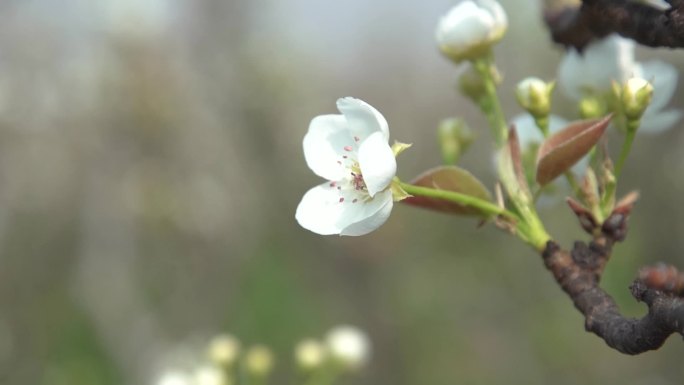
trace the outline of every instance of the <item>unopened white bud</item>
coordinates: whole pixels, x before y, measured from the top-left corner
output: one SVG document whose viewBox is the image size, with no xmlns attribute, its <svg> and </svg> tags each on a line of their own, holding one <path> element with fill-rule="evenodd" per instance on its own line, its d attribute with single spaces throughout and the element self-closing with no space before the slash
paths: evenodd
<svg viewBox="0 0 684 385">
<path fill-rule="evenodd" d="M 551 94 L 554 88 L 555 84 L 554 82 L 547 83 L 540 79 L 535 77 L 529 77 L 518 83 L 516 90 L 516 97 L 520 105 L 534 117 L 538 119 L 547 117 L 550 113 L 551 101 Z"/>
<path fill-rule="evenodd" d="M 349 370 L 355 370 L 360 368 L 368 361 L 370 353 L 370 345 L 366 334 L 357 328 L 350 326 L 338 326 L 330 331 L 326 338 L 326 344 L 332 358 Z"/>
<path fill-rule="evenodd" d="M 507 28 L 507 17 L 501 5 L 496 0 L 466 0 L 460 2 L 441 18 L 436 31 L 436 39 L 442 53 L 454 61 L 472 60 L 487 54 L 493 45 L 503 37 Z"/>
<path fill-rule="evenodd" d="M 642 78 L 629 78 L 622 87 L 620 98 L 626 117 L 631 120 L 639 120 L 650 103 L 653 95 L 653 87 L 649 82 Z"/>
</svg>

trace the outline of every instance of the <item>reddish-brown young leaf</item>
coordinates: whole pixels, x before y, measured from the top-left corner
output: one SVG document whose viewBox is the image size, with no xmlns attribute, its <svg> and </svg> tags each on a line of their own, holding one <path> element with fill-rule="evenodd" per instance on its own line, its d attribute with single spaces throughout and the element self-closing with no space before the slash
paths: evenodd
<svg viewBox="0 0 684 385">
<path fill-rule="evenodd" d="M 411 184 L 419 186 L 442 190 L 452 191 L 476 197 L 487 201 L 491 201 L 491 196 L 488 190 L 479 180 L 466 170 L 455 166 L 441 166 L 429 170 L 423 173 L 413 180 Z M 421 196 L 412 196 L 403 200 L 402 202 L 412 205 L 442 212 L 460 215 L 487 216 L 478 210 L 477 208 L 465 206 L 449 201 L 440 199 Z"/>
<path fill-rule="evenodd" d="M 607 115 L 605 118 L 597 119 L 585 120 L 574 122 L 560 131 L 549 137 L 544 141 L 540 147 L 537 158 L 536 180 L 542 186 L 548 183 L 566 171 L 576 163 L 590 151 L 598 142 L 605 131 L 613 115 Z"/>
</svg>

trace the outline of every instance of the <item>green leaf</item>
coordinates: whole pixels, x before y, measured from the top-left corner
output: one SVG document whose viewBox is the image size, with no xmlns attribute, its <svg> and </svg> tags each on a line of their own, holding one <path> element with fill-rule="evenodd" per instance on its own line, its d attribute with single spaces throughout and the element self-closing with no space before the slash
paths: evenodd
<svg viewBox="0 0 684 385">
<path fill-rule="evenodd" d="M 536 181 L 542 186 L 550 182 L 569 169 L 589 152 L 596 144 L 600 139 L 610 122 L 612 115 L 609 115 L 604 118 L 578 121 L 572 123 L 560 131 L 549 137 L 544 141 L 540 147 L 537 159 Z"/>
<path fill-rule="evenodd" d="M 435 189 L 455 192 L 479 198 L 487 201 L 491 201 L 491 195 L 487 189 L 479 180 L 466 170 L 456 166 L 441 166 L 429 170 L 420 175 L 410 183 L 414 185 Z M 465 206 L 454 202 L 441 199 L 422 196 L 412 196 L 403 200 L 403 203 L 447 213 L 460 215 L 487 216 L 475 207 Z"/>
</svg>

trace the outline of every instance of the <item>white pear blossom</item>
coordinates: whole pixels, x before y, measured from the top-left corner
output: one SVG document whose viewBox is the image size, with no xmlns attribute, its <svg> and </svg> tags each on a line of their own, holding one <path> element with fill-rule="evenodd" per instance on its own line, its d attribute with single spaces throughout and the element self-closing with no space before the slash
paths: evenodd
<svg viewBox="0 0 684 385">
<path fill-rule="evenodd" d="M 676 69 L 671 65 L 661 61 L 655 60 L 642 63 L 636 61 L 634 56 L 635 48 L 634 42 L 616 35 L 611 35 L 587 46 L 582 54 L 571 50 L 567 52 L 559 67 L 558 76 L 559 87 L 566 96 L 574 100 L 578 101 L 587 96 L 600 96 L 610 93 L 612 81 L 624 84 L 631 78 L 644 78 L 653 84 L 654 90 L 652 101 L 642 117 L 639 132 L 648 132 L 653 133 L 663 131 L 675 125 L 682 118 L 682 111 L 677 109 L 664 110 L 672 97 L 676 88 L 678 76 Z"/>
<path fill-rule="evenodd" d="M 496 0 L 464 0 L 453 7 L 439 22 L 436 31 L 436 39 L 441 51 L 448 57 L 457 62 L 474 59 L 486 53 L 490 47 L 502 38 L 507 28 L 507 17 L 501 5 Z"/>
<path fill-rule="evenodd" d="M 365 333 L 356 327 L 344 325 L 335 327 L 327 334 L 326 343 L 329 352 L 332 358 L 343 365 L 348 369 L 355 370 L 361 367 L 368 361 L 370 354 L 370 344 L 368 338 Z"/>
<path fill-rule="evenodd" d="M 323 115 L 315 117 L 311 122 L 303 143 L 304 154 L 308 166 L 315 174 L 329 180 L 309 190 L 304 196 L 298 206 L 295 217 L 301 226 L 313 232 L 324 235 L 335 234 L 356 236 L 366 234 L 381 226 L 387 219 L 393 206 L 393 196 L 389 187 L 396 172 L 396 160 L 389 143 L 389 128 L 386 120 L 377 110 L 362 100 L 348 97 L 337 100 L 337 106 L 342 115 Z"/>
</svg>

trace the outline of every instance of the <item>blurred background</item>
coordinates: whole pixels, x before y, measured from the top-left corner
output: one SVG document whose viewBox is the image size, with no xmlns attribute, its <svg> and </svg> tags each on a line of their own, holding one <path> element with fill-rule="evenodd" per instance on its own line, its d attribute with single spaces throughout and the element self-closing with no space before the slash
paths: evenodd
<svg viewBox="0 0 684 385">
<path fill-rule="evenodd" d="M 276 352 L 275 384 L 295 383 L 291 348 L 303 338 L 322 336 L 333 324 L 354 324 L 367 332 L 374 348 L 370 364 L 347 384 L 681 384 L 684 371 L 681 340 L 673 337 L 661 350 L 636 357 L 623 356 L 583 329 L 583 319 L 554 282 L 532 250 L 490 226 L 478 229 L 476 221 L 397 206 L 386 224 L 373 234 L 359 238 L 321 237 L 298 227 L 293 216 L 302 193 L 320 181 L 305 165 L 300 144 L 312 116 L 336 112 L 335 100 L 343 96 L 357 96 L 378 108 L 390 122 L 392 138 L 415 145 L 398 159 L 400 177 L 405 180 L 440 162 L 435 129 L 441 118 L 463 116 L 480 136 L 462 162 L 489 186 L 494 185 L 488 129 L 472 104 L 455 92 L 456 69 L 438 54 L 433 38 L 436 21 L 455 1 L 433 1 L 183 0 L 6 0 L 0 3 L 0 383 L 59 385 L 153 384 L 179 351 L 196 351 L 215 333 L 230 332 L 247 344 L 264 343 Z M 603 283 L 630 315 L 641 315 L 645 309 L 630 298 L 627 288 L 640 265 L 664 261 L 684 266 L 684 207 L 681 203 L 684 134 L 681 126 L 657 136 L 640 136 L 628 163 L 621 192 L 639 188 L 643 196 L 631 221 L 631 237 L 616 249 Z M 507 0 L 511 28 L 495 52 L 504 78 L 501 94 L 509 117 L 520 112 L 511 93 L 516 83 L 529 74 L 552 80 L 563 51 L 551 44 L 542 23 L 538 2 Z M 553 235 L 566 244 L 582 235 L 568 209 L 557 203 L 541 210 Z M 638 59 L 661 58 L 684 70 L 684 56 L 677 51 L 638 49 Z M 573 109 L 558 93 L 559 112 L 571 117 Z M 684 108 L 680 89 L 671 106 Z"/>
</svg>

